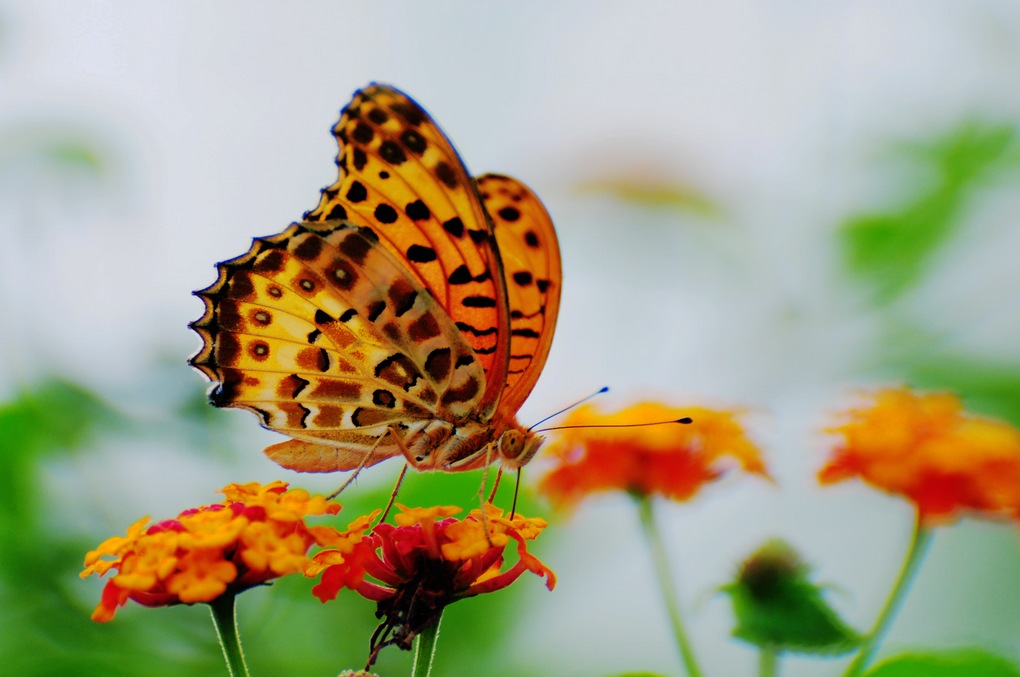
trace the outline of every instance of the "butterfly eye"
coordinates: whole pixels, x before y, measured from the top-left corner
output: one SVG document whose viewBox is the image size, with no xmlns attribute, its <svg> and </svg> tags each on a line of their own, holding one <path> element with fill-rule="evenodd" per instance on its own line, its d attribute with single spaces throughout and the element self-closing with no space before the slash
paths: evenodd
<svg viewBox="0 0 1020 677">
<path fill-rule="evenodd" d="M 511 429 L 504 432 L 499 441 L 498 448 L 501 455 L 508 460 L 515 460 L 521 453 L 524 448 L 523 440 L 523 436 L 520 431 Z"/>
</svg>

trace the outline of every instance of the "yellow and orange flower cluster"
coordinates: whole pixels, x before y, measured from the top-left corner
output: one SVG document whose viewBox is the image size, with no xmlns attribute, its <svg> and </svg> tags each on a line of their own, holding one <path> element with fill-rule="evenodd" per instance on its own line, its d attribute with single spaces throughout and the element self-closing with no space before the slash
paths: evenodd
<svg viewBox="0 0 1020 677">
<path fill-rule="evenodd" d="M 687 500 L 696 494 L 704 484 L 718 479 L 729 466 L 735 465 L 752 474 L 768 477 L 759 448 L 749 439 L 733 412 L 699 407 L 678 408 L 656 403 L 641 403 L 609 415 L 601 414 L 591 406 L 578 406 L 563 424 L 572 428 L 560 432 L 547 446 L 547 454 L 555 457 L 554 467 L 542 480 L 541 489 L 553 502 L 561 506 L 572 506 L 589 494 L 602 491 L 621 490 L 645 497 L 657 494 L 676 501 Z M 691 425 L 667 424 L 636 428 L 628 426 L 645 421 L 669 421 L 688 416 L 694 420 Z"/>
<path fill-rule="evenodd" d="M 535 539 L 548 524 L 543 520 L 525 518 L 519 515 L 506 519 L 500 509 L 486 504 L 484 513 L 475 509 L 464 519 L 453 518 L 462 508 L 451 506 L 409 508 L 398 505 L 400 511 L 395 517 L 396 525 L 380 524 L 368 533 L 373 516 L 358 519 L 334 544 L 334 548 L 317 552 L 306 576 L 323 576 L 312 592 L 324 602 L 334 599 L 340 590 L 346 586 L 378 604 L 377 616 L 386 618 L 373 638 L 369 665 L 383 647 L 393 644 L 407 650 L 415 636 L 438 619 L 445 607 L 457 600 L 506 588 L 527 571 L 545 578 L 547 587 L 553 589 L 556 579 L 552 571 L 527 550 L 526 541 Z M 517 545 L 517 562 L 503 572 L 505 547 L 513 540 Z"/>
<path fill-rule="evenodd" d="M 306 554 L 311 545 L 333 543 L 337 537 L 331 527 L 306 525 L 303 518 L 314 515 L 337 514 L 341 506 L 298 489 L 288 491 L 286 482 L 277 481 L 264 486 L 257 483 L 229 485 L 222 490 L 224 502 L 184 511 L 178 517 L 147 526 L 149 518 L 145 517 L 129 527 L 125 536 L 110 538 L 86 555 L 82 578 L 95 573 L 101 576 L 114 569 L 118 572 L 105 586 L 100 603 L 93 613 L 93 620 L 103 622 L 112 620 L 118 608 L 131 599 L 145 606 L 162 606 L 212 601 L 228 592 L 236 593 L 284 575 L 304 572 L 311 563 Z"/>
<path fill-rule="evenodd" d="M 1004 422 L 968 414 L 956 396 L 948 393 L 918 393 L 905 388 L 882 390 L 871 394 L 867 405 L 844 412 L 845 423 L 829 430 L 843 439 L 819 474 L 820 482 L 828 484 L 855 477 L 885 491 L 903 496 L 916 505 L 920 520 L 927 525 L 952 522 L 964 511 L 973 511 L 987 516 L 1020 517 L 1020 431 Z"/>
</svg>

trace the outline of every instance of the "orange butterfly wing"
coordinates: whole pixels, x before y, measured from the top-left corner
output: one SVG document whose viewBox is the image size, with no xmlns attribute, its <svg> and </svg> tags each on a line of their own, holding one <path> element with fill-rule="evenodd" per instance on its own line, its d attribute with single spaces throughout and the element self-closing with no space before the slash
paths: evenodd
<svg viewBox="0 0 1020 677">
<path fill-rule="evenodd" d="M 475 352 L 490 378 L 480 410 L 487 416 L 494 410 L 500 395 L 509 354 L 505 283 L 490 223 L 470 176 L 454 147 L 430 116 L 406 94 L 388 86 L 372 85 L 357 92 L 333 130 L 340 147 L 338 181 L 323 190 L 319 206 L 304 215 L 307 221 L 337 218 L 372 227 L 397 259 L 402 259 L 447 312 Z"/>
<path fill-rule="evenodd" d="M 486 444 L 515 422 L 513 417 L 536 383 L 549 350 L 558 310 L 560 282 L 559 252 L 551 220 L 534 194 L 511 178 L 492 175 L 473 181 L 447 137 L 415 102 L 396 89 L 374 84 L 356 93 L 333 130 L 340 146 L 338 181 L 322 191 L 321 203 L 280 235 L 256 239 L 248 253 L 219 265 L 219 280 L 197 293 L 206 303 L 206 313 L 191 326 L 203 337 L 203 348 L 190 362 L 218 384 L 209 397 L 214 405 L 251 409 L 265 426 L 293 437 L 266 450 L 281 465 L 303 471 L 334 471 L 369 465 L 402 452 L 389 431 L 417 452 L 458 460 L 466 469 L 479 451 L 464 444 Z M 443 453 L 437 453 L 455 432 L 475 426 L 484 432 Z"/>
<path fill-rule="evenodd" d="M 265 427 L 296 438 L 275 446 L 278 452 L 303 453 L 302 459 L 283 465 L 306 471 L 332 471 L 356 467 L 370 454 L 369 464 L 401 452 L 392 439 L 379 440 L 393 425 L 409 438 L 418 434 L 441 413 L 456 420 L 471 417 L 483 390 L 484 373 L 470 346 L 428 292 L 380 245 L 373 232 L 345 222 L 296 223 L 279 235 L 255 239 L 249 253 L 219 264 L 220 279 L 197 294 L 206 302 L 206 313 L 191 326 L 203 337 L 203 348 L 190 362 L 218 384 L 209 395 L 213 405 L 248 409 L 257 414 Z"/>
<path fill-rule="evenodd" d="M 561 261 L 557 238 L 552 221 L 541 202 L 526 186 L 507 176 L 488 174 L 476 180 L 487 211 L 491 215 L 506 280 L 510 321 L 510 352 L 504 392 L 499 403 L 500 411 L 512 417 L 528 397 L 543 370 L 551 345 L 558 314 L 562 281 Z"/>
</svg>

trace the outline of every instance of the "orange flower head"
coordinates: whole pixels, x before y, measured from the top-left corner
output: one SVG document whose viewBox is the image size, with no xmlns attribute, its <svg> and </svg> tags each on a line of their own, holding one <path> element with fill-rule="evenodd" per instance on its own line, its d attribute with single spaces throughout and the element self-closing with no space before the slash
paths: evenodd
<svg viewBox="0 0 1020 677">
<path fill-rule="evenodd" d="M 1020 516 L 1020 431 L 1004 422 L 968 414 L 956 396 L 948 393 L 919 393 L 903 387 L 872 392 L 869 405 L 845 411 L 842 415 L 846 423 L 828 430 L 842 438 L 818 476 L 823 485 L 857 477 L 882 490 L 903 496 L 917 507 L 919 519 L 928 526 L 954 522 L 964 510 L 988 516 Z"/>
<path fill-rule="evenodd" d="M 410 508 L 398 505 L 400 512 L 395 518 L 397 525 L 380 524 L 369 533 L 364 521 L 355 522 L 334 549 L 323 550 L 313 557 L 313 566 L 306 575 L 323 575 L 312 592 L 324 602 L 334 599 L 341 589 L 346 587 L 377 603 L 377 617 L 384 618 L 371 643 L 368 666 L 372 665 L 381 649 L 391 644 L 409 650 L 414 637 L 438 620 L 445 606 L 461 599 L 506 588 L 528 570 L 544 578 L 550 591 L 555 585 L 555 574 L 526 549 L 526 541 L 534 539 L 547 525 L 544 520 L 523 518 L 519 514 L 508 520 L 499 509 L 486 504 L 484 519 L 481 510 L 474 510 L 464 519 L 453 518 L 461 509 L 456 507 Z M 504 550 L 511 540 L 517 543 L 517 563 L 504 570 Z"/>
<path fill-rule="evenodd" d="M 600 414 L 590 404 L 577 407 L 564 422 L 564 426 L 582 426 L 561 431 L 546 447 L 548 456 L 554 458 L 554 466 L 542 480 L 540 489 L 557 505 L 571 507 L 589 494 L 602 491 L 621 490 L 641 496 L 661 495 L 672 500 L 683 501 L 692 498 L 703 485 L 719 478 L 727 469 L 727 459 L 749 473 L 768 477 L 760 451 L 745 433 L 734 412 L 697 407 L 677 408 L 655 403 L 642 403 L 624 409 L 614 414 Z M 666 424 L 643 427 L 592 427 L 675 420 L 687 416 L 694 420 L 690 425 Z"/>
<path fill-rule="evenodd" d="M 305 554 L 313 543 L 322 545 L 336 540 L 328 527 L 305 525 L 304 516 L 336 514 L 341 506 L 297 489 L 288 491 L 286 483 L 278 481 L 264 486 L 256 483 L 226 486 L 222 491 L 227 498 L 224 502 L 186 510 L 175 518 L 147 526 L 148 518 L 142 518 L 130 527 L 125 536 L 112 537 L 87 554 L 82 579 L 94 573 L 101 576 L 114 568 L 118 573 L 107 582 L 92 619 L 101 623 L 112 620 L 118 608 L 131 599 L 145 606 L 164 606 L 183 603 L 210 602 L 227 593 L 234 594 L 284 575 L 303 572 L 312 564 Z"/>
</svg>

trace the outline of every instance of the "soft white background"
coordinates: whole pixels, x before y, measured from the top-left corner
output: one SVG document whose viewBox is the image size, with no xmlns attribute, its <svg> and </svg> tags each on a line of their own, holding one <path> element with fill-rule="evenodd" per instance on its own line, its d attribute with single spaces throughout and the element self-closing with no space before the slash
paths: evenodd
<svg viewBox="0 0 1020 677">
<path fill-rule="evenodd" d="M 185 326 L 202 312 L 191 292 L 214 280 L 214 262 L 243 253 L 252 236 L 276 233 L 317 203 L 319 189 L 335 177 L 330 127 L 353 90 L 374 80 L 403 87 L 430 111 L 453 139 L 472 172 L 499 171 L 524 179 L 545 200 L 560 233 L 565 279 L 560 323 L 545 374 L 520 417 L 531 422 L 608 383 L 607 407 L 648 396 L 747 408 L 754 433 L 766 449 L 779 486 L 733 477 L 692 505 L 662 506 L 692 635 L 709 675 L 751 674 L 754 653 L 728 640 L 729 606 L 711 593 L 766 536 L 781 535 L 796 545 L 834 587 L 833 599 L 857 627 L 870 623 L 898 566 L 911 520 L 905 505 L 854 485 L 819 491 L 812 477 L 822 458 L 824 417 L 863 384 L 876 333 L 866 305 L 837 283 L 831 235 L 843 218 L 902 194 L 903 179 L 883 166 L 883 151 L 896 141 L 929 138 L 977 115 L 1002 122 L 1020 120 L 1020 4 L 1013 2 L 576 2 L 553 3 L 241 2 L 28 2 L 0 4 L 0 126 L 17 130 L 39 125 L 102 140 L 110 161 L 102 198 L 9 175 L 0 202 L 0 275 L 3 321 L 0 393 L 44 372 L 92 382 L 126 409 L 146 410 L 161 400 L 137 383 L 160 355 L 181 371 L 199 341 Z M 632 511 L 624 498 L 596 502 L 548 535 L 562 545 L 543 552 L 562 580 L 552 595 L 532 580 L 528 615 L 515 630 L 514 650 L 533 652 L 550 675 L 589 675 L 640 668 L 675 674 L 679 669 Z M 969 525 L 937 537 L 932 558 L 890 639 L 891 645 L 982 642 L 1016 657 L 1020 632 L 1020 548 L 1008 527 Z M 971 217 L 974 224 L 911 310 L 953 342 L 999 356 L 1015 355 L 1020 328 L 1016 186 L 991 193 Z M 126 494 L 111 520 L 118 530 L 138 514 L 173 512 L 237 477 L 237 469 L 147 446 L 106 450 L 89 466 L 53 470 L 53 491 L 72 492 L 86 505 Z M 715 219 L 626 205 L 576 189 L 586 181 L 620 175 L 691 186 L 721 207 Z M 249 419 L 252 478 L 271 479 L 282 474 L 254 450 L 276 438 Z M 818 675 L 819 665 L 792 661 L 786 675 Z M 330 488 L 336 479 L 286 477 L 308 487 Z M 372 471 L 387 483 L 396 467 Z"/>
</svg>

